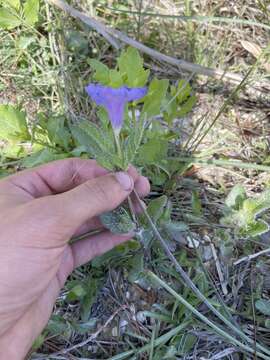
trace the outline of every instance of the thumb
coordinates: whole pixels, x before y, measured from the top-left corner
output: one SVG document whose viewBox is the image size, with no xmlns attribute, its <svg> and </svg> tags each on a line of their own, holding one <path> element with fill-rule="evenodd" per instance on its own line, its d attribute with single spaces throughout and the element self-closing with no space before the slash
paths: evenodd
<svg viewBox="0 0 270 360">
<path fill-rule="evenodd" d="M 61 208 L 61 212 L 68 226 L 68 228 L 74 231 L 88 219 L 114 209 L 124 201 L 134 188 L 134 180 L 127 172 L 119 172 L 118 173 L 102 176 L 89 180 L 77 187 L 64 193 L 53 196 L 56 209 L 59 215 L 59 207 Z"/>
</svg>

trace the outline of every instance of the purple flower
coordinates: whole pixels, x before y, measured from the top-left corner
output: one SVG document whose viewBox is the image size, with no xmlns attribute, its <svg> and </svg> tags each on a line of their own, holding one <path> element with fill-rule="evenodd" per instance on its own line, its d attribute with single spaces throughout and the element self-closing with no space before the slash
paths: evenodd
<svg viewBox="0 0 270 360">
<path fill-rule="evenodd" d="M 129 102 L 138 100 L 142 98 L 146 95 L 147 91 L 146 87 L 131 88 L 124 86 L 118 88 L 114 88 L 97 84 L 89 84 L 86 88 L 87 93 L 96 104 L 105 107 L 107 111 L 113 128 L 116 132 L 120 132 L 120 130 L 123 124 L 125 104 Z"/>
</svg>

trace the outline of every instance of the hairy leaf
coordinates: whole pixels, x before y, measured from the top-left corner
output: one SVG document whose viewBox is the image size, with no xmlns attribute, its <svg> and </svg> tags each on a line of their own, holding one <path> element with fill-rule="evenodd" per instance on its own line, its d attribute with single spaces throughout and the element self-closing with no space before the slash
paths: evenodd
<svg viewBox="0 0 270 360">
<path fill-rule="evenodd" d="M 127 211 L 122 207 L 118 207 L 118 208 L 110 212 L 105 213 L 100 216 L 100 219 L 104 227 L 111 231 L 112 233 L 117 234 L 125 234 L 129 233 L 134 230 L 135 230 L 136 225 L 135 225 Z"/>
<path fill-rule="evenodd" d="M 149 204 L 147 208 L 148 213 L 151 217 L 154 222 L 157 222 L 162 216 L 166 208 L 167 202 L 168 204 L 168 200 L 167 196 L 163 195 L 153 200 L 149 203 Z"/>
<path fill-rule="evenodd" d="M 240 208 L 242 206 L 243 202 L 246 198 L 247 197 L 246 194 L 245 188 L 240 184 L 236 184 L 231 190 L 227 196 L 225 203 L 227 206 L 236 210 Z"/>
<path fill-rule="evenodd" d="M 124 146 L 125 163 L 125 167 L 133 163 L 135 158 L 136 158 L 138 152 L 143 138 L 144 130 L 144 121 L 142 116 L 141 119 L 137 122 L 135 126 L 130 133 L 128 138 Z"/>
</svg>

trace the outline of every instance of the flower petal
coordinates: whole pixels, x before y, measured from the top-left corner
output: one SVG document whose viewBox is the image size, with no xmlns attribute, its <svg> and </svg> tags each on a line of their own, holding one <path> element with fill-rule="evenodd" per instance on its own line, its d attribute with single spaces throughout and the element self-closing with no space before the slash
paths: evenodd
<svg viewBox="0 0 270 360">
<path fill-rule="evenodd" d="M 145 87 L 139 87 L 137 88 L 126 88 L 127 90 L 127 97 L 128 101 L 135 101 L 140 99 L 144 97 L 147 93 L 147 88 Z"/>
<path fill-rule="evenodd" d="M 118 88 L 114 88 L 97 84 L 89 84 L 85 89 L 88 94 L 94 102 L 98 105 L 104 106 L 107 110 L 113 129 L 120 130 L 122 126 L 124 117 L 124 112 L 125 104 L 130 101 L 135 101 L 140 99 L 146 95 L 147 91 L 147 87 L 135 88 L 131 88 L 124 86 Z"/>
<path fill-rule="evenodd" d="M 104 105 L 104 86 L 97 84 L 89 84 L 85 89 L 87 93 L 97 105 Z"/>
<path fill-rule="evenodd" d="M 112 125 L 113 129 L 118 130 L 120 130 L 121 129 L 123 124 L 124 116 L 125 103 L 123 102 L 118 101 L 114 101 L 112 105 L 111 103 L 108 107 L 106 107 L 108 112 L 109 118 Z"/>
</svg>

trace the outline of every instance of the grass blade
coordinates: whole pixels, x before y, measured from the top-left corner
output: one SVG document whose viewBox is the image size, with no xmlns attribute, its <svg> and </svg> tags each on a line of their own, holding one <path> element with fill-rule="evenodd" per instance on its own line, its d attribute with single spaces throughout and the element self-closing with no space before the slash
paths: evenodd
<svg viewBox="0 0 270 360">
<path fill-rule="evenodd" d="M 152 272 L 151 271 L 147 271 L 150 277 L 151 278 L 165 289 L 180 302 L 188 309 L 197 317 L 206 324 L 213 329 L 213 330 L 231 343 L 239 347 L 246 352 L 248 352 L 252 354 L 255 354 L 253 348 L 249 346 L 242 343 L 236 339 L 231 336 L 228 332 L 224 331 L 202 314 L 190 304 L 180 295 L 177 293 L 168 285 L 156 275 Z M 265 359 L 269 360 L 269 356 L 259 352 L 256 352 L 256 355 L 259 356 L 263 359 Z"/>
</svg>

